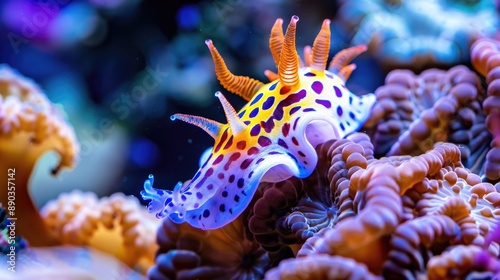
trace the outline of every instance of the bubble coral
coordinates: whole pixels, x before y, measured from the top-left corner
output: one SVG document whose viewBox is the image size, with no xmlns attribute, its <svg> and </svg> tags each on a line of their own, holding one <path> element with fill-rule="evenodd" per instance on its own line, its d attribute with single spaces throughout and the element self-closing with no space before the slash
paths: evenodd
<svg viewBox="0 0 500 280">
<path fill-rule="evenodd" d="M 353 33 L 352 44 L 365 44 L 370 45 L 370 50 L 386 68 L 412 68 L 418 70 L 434 65 L 441 65 L 448 66 L 468 62 L 470 45 L 475 38 L 482 35 L 487 36 L 494 34 L 500 24 L 500 16 L 493 1 L 484 0 L 480 1 L 454 1 L 432 0 L 411 1 L 391 0 L 348 0 L 343 2 L 338 13 L 340 22 L 348 33 Z"/>
<path fill-rule="evenodd" d="M 131 267 L 135 267 L 144 272 L 154 264 L 154 253 L 157 248 L 155 241 L 155 231 L 161 222 L 148 214 L 135 197 L 118 193 L 100 199 L 92 192 L 83 193 L 77 189 L 71 192 L 60 194 L 57 200 L 49 201 L 41 210 L 41 214 L 47 226 L 51 231 L 63 244 L 76 245 L 87 245 L 113 255 Z"/>
<path fill-rule="evenodd" d="M 56 244 L 58 243 L 45 227 L 43 221 L 39 215 L 36 207 L 30 197 L 28 189 L 28 181 L 33 168 L 38 158 L 47 151 L 55 151 L 60 157 L 58 165 L 51 171 L 55 175 L 64 168 L 72 168 L 78 155 L 79 147 L 73 129 L 66 121 L 62 111 L 51 103 L 35 83 L 19 74 L 6 65 L 0 65 L 0 158 L 9 160 L 0 161 L 0 167 L 3 171 L 0 178 L 4 182 L 12 182 L 8 186 L 15 189 L 0 188 L 0 203 L 7 205 L 15 204 L 15 212 L 9 215 L 18 218 L 16 228 L 18 234 L 23 235 L 33 246 Z M 9 170 L 11 180 L 7 180 Z"/>
<path fill-rule="evenodd" d="M 487 88 L 487 97 L 483 102 L 483 107 L 487 116 L 486 121 L 486 126 L 489 132 L 493 135 L 493 139 L 490 145 L 491 149 L 486 156 L 486 162 L 484 166 L 485 172 L 485 176 L 490 180 L 496 181 L 500 180 L 500 41 L 484 38 L 476 41 L 471 48 L 471 57 L 474 68 L 482 75 L 486 78 Z"/>
<path fill-rule="evenodd" d="M 248 234 L 244 220 L 244 214 L 240 217 L 223 227 L 213 230 L 203 230 L 194 228 L 188 224 L 176 224 L 167 218 L 162 220 L 162 224 L 157 233 L 157 241 L 159 245 L 156 260 L 156 264 L 148 273 L 151 280 L 169 279 L 261 279 L 270 264 L 267 254 Z"/>
<path fill-rule="evenodd" d="M 458 145 L 461 151 L 462 161 L 466 167 L 478 173 L 482 172 L 483 165 L 491 136 L 486 129 L 485 119 L 486 117 L 481 104 L 485 97 L 485 92 L 478 75 L 464 66 L 455 66 L 447 71 L 435 69 L 428 69 L 417 75 L 408 70 L 393 70 L 387 75 L 385 84 L 376 90 L 377 103 L 373 106 L 371 116 L 364 126 L 372 137 L 376 156 L 393 155 L 419 155 L 431 149 L 436 142 L 443 141 L 454 143 Z"/>
</svg>

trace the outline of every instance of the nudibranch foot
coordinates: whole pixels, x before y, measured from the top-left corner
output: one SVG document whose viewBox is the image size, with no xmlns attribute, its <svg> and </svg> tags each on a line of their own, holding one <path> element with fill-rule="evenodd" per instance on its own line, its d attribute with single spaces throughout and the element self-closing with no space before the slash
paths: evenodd
<svg viewBox="0 0 500 280">
<path fill-rule="evenodd" d="M 243 97 L 249 101 L 238 113 L 219 91 L 215 94 L 222 106 L 227 120 L 225 124 L 195 116 L 176 114 L 171 117 L 200 127 L 215 139 L 214 147 L 191 181 L 182 185 L 178 184 L 173 191 L 154 190 L 152 177 L 146 181 L 142 194 L 144 199 L 151 199 L 149 209 L 159 217 L 169 216 L 174 222 L 186 222 L 195 228 L 210 229 L 220 228 L 234 220 L 248 207 L 260 182 L 279 182 L 292 177 L 305 178 L 313 172 L 318 160 L 314 147 L 331 139 L 341 139 L 356 131 L 364 124 L 375 101 L 375 95 L 356 96 L 346 88 L 345 81 L 355 67 L 350 61 L 365 50 L 366 46 L 357 46 L 339 53 L 330 65 L 330 71 L 326 70 L 330 43 L 330 20 L 325 20 L 312 48 L 306 48 L 305 64 L 300 62 L 295 46 L 295 36 L 298 17 L 293 15 L 284 35 L 281 26 L 282 20 L 278 19 L 272 29 L 270 43 L 272 54 L 278 69 L 277 73 L 265 71 L 271 82 L 267 84 L 245 77 L 236 76 L 229 72 L 222 58 L 211 40 L 206 41 L 214 62 L 216 75 L 224 88 Z"/>
</svg>

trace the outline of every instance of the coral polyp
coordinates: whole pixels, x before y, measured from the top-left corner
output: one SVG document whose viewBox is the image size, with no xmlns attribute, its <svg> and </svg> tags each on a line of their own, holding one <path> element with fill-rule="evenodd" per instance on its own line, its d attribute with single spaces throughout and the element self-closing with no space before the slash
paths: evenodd
<svg viewBox="0 0 500 280">
<path fill-rule="evenodd" d="M 300 178 L 308 177 L 317 165 L 316 145 L 332 139 L 340 139 L 360 128 L 367 118 L 375 99 L 373 93 L 359 97 L 346 89 L 345 82 L 355 67 L 350 61 L 365 50 L 366 46 L 357 46 L 338 52 L 326 70 L 330 43 L 330 20 L 325 20 L 312 48 L 306 48 L 303 63 L 299 58 L 295 45 L 296 24 L 300 18 L 293 16 L 284 35 L 281 26 L 282 20 L 278 19 L 272 28 L 270 40 L 270 48 L 279 73 L 265 72 L 272 82 L 265 84 L 247 77 L 236 76 L 229 72 L 222 58 L 210 39 L 206 41 L 214 61 L 217 77 L 225 88 L 249 101 L 238 113 L 219 91 L 215 94 L 222 104 L 228 123 L 224 124 L 201 117 L 181 114 L 172 115 L 172 119 L 178 119 L 199 126 L 216 140 L 211 155 L 187 185 L 178 184 L 173 191 L 154 189 L 152 176 L 145 182 L 141 197 L 151 200 L 148 209 L 159 218 L 168 216 L 176 223 L 186 222 L 196 228 L 215 229 L 224 226 L 236 218 L 249 204 L 260 182 L 278 182 L 294 176 Z"/>
</svg>

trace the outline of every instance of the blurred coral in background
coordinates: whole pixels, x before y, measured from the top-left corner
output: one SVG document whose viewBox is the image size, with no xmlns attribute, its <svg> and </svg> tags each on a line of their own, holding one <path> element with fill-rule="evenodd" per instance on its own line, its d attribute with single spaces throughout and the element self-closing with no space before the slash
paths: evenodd
<svg viewBox="0 0 500 280">
<path fill-rule="evenodd" d="M 0 185 L 0 279 L 367 279 L 491 279 L 500 275 L 500 93 L 498 84 L 500 61 L 500 9 L 498 1 L 474 0 L 340 0 L 336 1 L 232 0 L 4 0 L 0 4 Z M 215 211 L 228 220 L 207 230 L 196 228 L 168 212 L 162 220 L 149 213 L 139 194 L 144 186 L 152 190 L 152 175 L 166 190 L 155 189 L 161 209 L 182 200 L 196 170 L 212 160 L 210 168 L 229 159 L 211 157 L 214 141 L 200 129 L 169 119 L 175 113 L 213 133 L 218 123 L 248 114 L 248 120 L 263 118 L 261 134 L 278 120 L 267 119 L 265 110 L 232 114 L 230 109 L 264 107 L 265 95 L 247 91 L 246 100 L 226 92 L 246 88 L 245 75 L 260 81 L 271 80 L 283 96 L 295 85 L 289 81 L 297 70 L 308 79 L 336 78 L 342 91 L 302 82 L 311 91 L 338 94 L 348 90 L 357 96 L 373 96 L 371 110 L 336 99 L 317 103 L 332 107 L 336 129 L 352 124 L 358 131 L 336 140 L 337 132 L 327 135 L 320 126 L 298 124 L 307 141 L 275 142 L 260 139 L 256 143 L 269 146 L 270 160 L 277 159 L 277 145 L 294 161 L 308 161 L 308 172 L 284 172 L 293 162 L 277 161 L 264 178 L 254 181 L 255 193 L 241 200 L 230 192 L 235 205 L 244 200 L 247 204 L 240 214 L 228 215 L 231 208 L 214 204 L 229 195 L 221 188 L 234 185 L 234 192 L 245 182 L 223 174 L 241 175 L 245 159 L 252 160 L 250 146 L 239 144 L 242 164 L 212 175 L 215 181 L 234 182 L 213 191 L 200 209 Z M 297 31 L 279 30 L 282 21 L 300 15 Z M 279 112 L 290 103 L 270 105 L 270 112 Z M 300 117 L 313 116 L 311 108 L 301 107 Z M 203 210 L 198 219 L 217 216 Z M 221 105 L 212 94 L 222 90 Z M 216 142 L 231 144 L 214 132 Z M 260 82 L 253 88 L 274 88 Z M 209 188 L 203 176 L 199 188 Z M 277 134 L 292 131 L 284 125 Z M 365 121 L 353 112 L 369 116 Z M 193 197 L 208 194 L 192 192 Z M 171 200 L 160 201 L 172 193 Z"/>
</svg>

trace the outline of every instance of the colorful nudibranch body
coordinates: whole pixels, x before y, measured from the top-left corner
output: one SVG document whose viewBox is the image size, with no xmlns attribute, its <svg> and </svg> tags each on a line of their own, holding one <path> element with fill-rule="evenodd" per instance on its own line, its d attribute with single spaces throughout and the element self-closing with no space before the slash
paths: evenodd
<svg viewBox="0 0 500 280">
<path fill-rule="evenodd" d="M 188 184 L 179 183 L 172 191 L 154 189 L 152 174 L 144 185 L 143 198 L 152 200 L 147 208 L 158 217 L 169 216 L 174 222 L 187 222 L 196 228 L 211 229 L 222 227 L 236 218 L 248 205 L 261 181 L 277 182 L 293 176 L 304 178 L 311 174 L 317 163 L 317 157 L 314 146 L 327 140 L 342 138 L 360 128 L 368 117 L 371 107 L 375 101 L 375 96 L 370 94 L 359 97 L 350 92 L 345 86 L 345 81 L 355 67 L 348 64 L 350 60 L 365 50 L 365 46 L 358 46 L 342 51 L 333 58 L 328 70 L 325 70 L 328 56 L 330 41 L 329 20 L 325 20 L 312 48 L 305 47 L 305 63 L 301 62 L 295 49 L 295 28 L 299 17 L 293 16 L 284 37 L 281 27 L 282 19 L 277 20 L 271 33 L 270 45 L 279 73 L 266 72 L 271 81 L 268 85 L 246 77 L 236 76 L 230 73 L 221 57 L 210 40 L 206 42 L 213 56 L 217 77 L 225 88 L 244 97 L 249 102 L 237 113 L 220 92 L 216 93 L 226 114 L 228 124 L 223 124 L 200 117 L 178 114 L 171 116 L 201 127 L 215 139 L 215 144 L 209 157 Z"/>
</svg>

